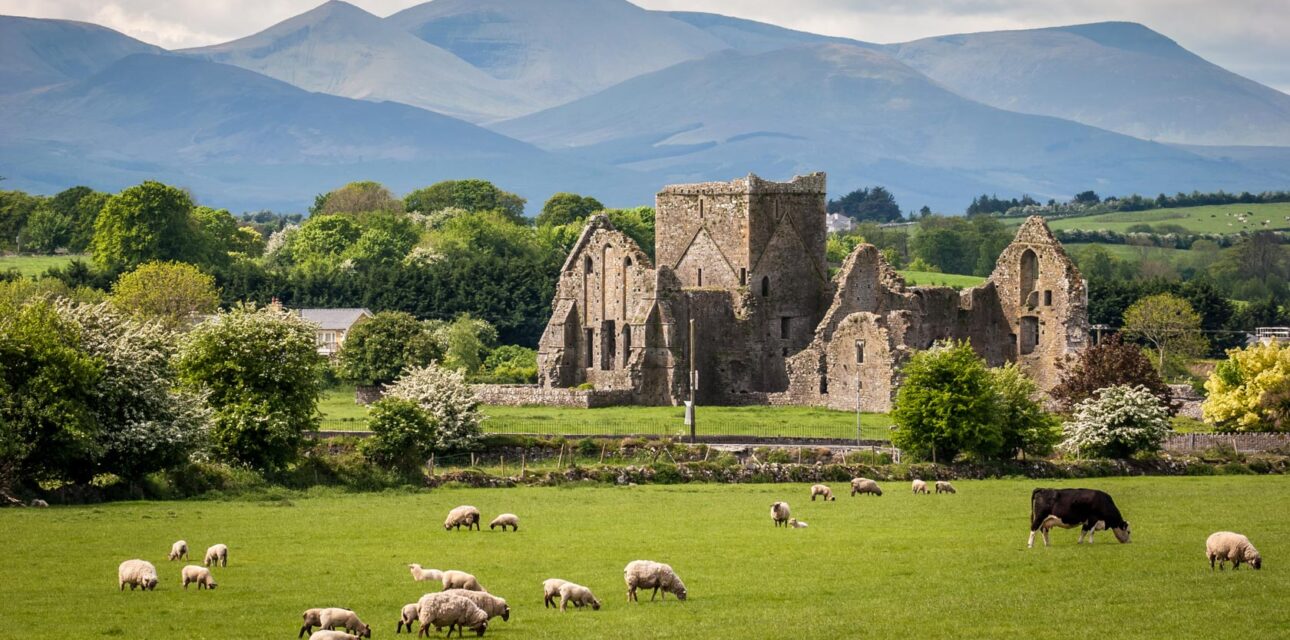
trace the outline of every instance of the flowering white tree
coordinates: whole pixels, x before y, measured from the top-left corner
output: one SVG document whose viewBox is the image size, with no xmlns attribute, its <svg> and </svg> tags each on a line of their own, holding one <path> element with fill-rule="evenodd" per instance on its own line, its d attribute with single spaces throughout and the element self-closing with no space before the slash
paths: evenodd
<svg viewBox="0 0 1290 640">
<path fill-rule="evenodd" d="M 1063 426 L 1065 439 L 1060 447 L 1064 450 L 1086 456 L 1120 458 L 1128 457 L 1140 451 L 1158 451 L 1170 429 L 1169 414 L 1158 398 L 1143 385 L 1119 385 L 1098 390 L 1093 397 L 1083 400 L 1074 407 L 1072 419 Z"/>
<path fill-rule="evenodd" d="M 464 373 L 430 364 L 424 367 L 412 367 L 405 370 L 402 376 L 386 389 L 385 397 L 410 401 L 414 403 L 427 413 L 435 425 L 435 449 L 440 451 L 468 449 L 477 443 L 481 435 L 480 424 L 482 417 L 478 410 L 479 401 L 464 380 Z"/>
</svg>

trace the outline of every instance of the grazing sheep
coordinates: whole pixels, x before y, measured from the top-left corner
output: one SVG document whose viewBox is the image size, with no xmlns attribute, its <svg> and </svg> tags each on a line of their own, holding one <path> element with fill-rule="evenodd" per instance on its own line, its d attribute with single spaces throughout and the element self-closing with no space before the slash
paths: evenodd
<svg viewBox="0 0 1290 640">
<path fill-rule="evenodd" d="M 483 588 L 474 576 L 466 572 L 454 570 L 442 571 L 442 580 L 443 590 L 456 589 L 461 589 L 475 591 L 486 592 L 487 590 Z"/>
<path fill-rule="evenodd" d="M 463 629 L 468 627 L 475 631 L 479 636 L 483 635 L 488 625 L 488 614 L 470 600 L 462 596 L 441 592 L 425 594 L 418 602 L 418 617 L 420 624 L 417 637 L 429 637 L 431 625 L 437 631 L 447 625 L 449 637 L 455 627 L 459 631 L 459 636 L 464 635 Z"/>
<path fill-rule="evenodd" d="M 118 570 L 119 590 L 123 591 L 126 585 L 128 585 L 133 592 L 137 587 L 146 590 L 154 590 L 158 582 L 158 576 L 155 566 L 149 562 L 139 559 L 131 559 L 121 563 Z"/>
<path fill-rule="evenodd" d="M 490 619 L 494 617 L 500 617 L 505 621 L 509 621 L 510 609 L 505 599 L 487 593 L 483 591 L 474 591 L 462 589 L 450 589 L 443 592 L 464 597 L 470 600 L 487 613 Z"/>
<path fill-rule="evenodd" d="M 912 483 L 912 492 L 915 494 L 928 494 L 929 492 L 926 484 L 924 480 L 919 479 L 915 479 Z"/>
<path fill-rule="evenodd" d="M 414 581 L 442 581 L 443 577 L 443 572 L 435 569 L 423 569 L 420 564 L 413 563 L 408 565 L 409 569 Z"/>
<path fill-rule="evenodd" d="M 479 510 L 472 506 L 464 505 L 455 508 L 451 510 L 445 520 L 444 525 L 445 530 L 449 530 L 455 527 L 459 530 L 464 525 L 469 531 L 473 526 L 476 530 L 480 530 L 481 515 Z"/>
<path fill-rule="evenodd" d="M 544 599 L 544 608 L 557 606 L 554 600 L 559 594 L 560 587 L 569 582 L 561 579 L 552 578 L 543 581 Z"/>
<path fill-rule="evenodd" d="M 795 528 L 806 528 L 809 526 L 808 523 L 799 520 L 795 518 L 791 518 L 788 523 L 788 526 Z"/>
<path fill-rule="evenodd" d="M 1261 569 L 1261 556 L 1246 536 L 1233 532 L 1222 531 L 1211 534 L 1206 540 L 1206 555 L 1210 563 L 1212 571 L 1217 559 L 1219 569 L 1223 570 L 1225 561 L 1231 561 L 1233 565 L 1233 571 L 1237 570 L 1242 562 L 1247 563 L 1256 570 Z"/>
<path fill-rule="evenodd" d="M 956 494 L 956 490 L 949 481 L 935 481 L 935 493 L 939 494 L 943 493 Z"/>
<path fill-rule="evenodd" d="M 627 564 L 624 569 L 624 576 L 627 587 L 627 601 L 638 601 L 636 592 L 638 588 L 652 589 L 651 602 L 662 588 L 664 601 L 668 592 L 674 593 L 680 601 L 687 600 L 687 589 L 682 581 L 669 565 L 645 560 L 636 560 Z"/>
<path fill-rule="evenodd" d="M 308 640 L 360 640 L 360 636 L 354 635 L 340 631 L 328 630 L 321 630 L 311 634 Z"/>
<path fill-rule="evenodd" d="M 304 611 L 302 615 L 303 622 L 297 638 L 303 638 L 307 633 L 311 633 L 314 626 L 321 626 L 320 617 L 322 608 L 312 608 Z"/>
<path fill-rule="evenodd" d="M 857 493 L 862 494 L 870 494 L 878 496 L 882 496 L 882 490 L 875 481 L 865 478 L 853 478 L 851 481 L 851 496 L 854 497 Z"/>
<path fill-rule="evenodd" d="M 400 620 L 396 628 L 396 634 L 401 633 L 405 627 L 410 634 L 413 630 L 413 622 L 418 620 L 418 615 L 419 607 L 417 603 L 411 603 L 404 605 L 401 611 Z"/>
<path fill-rule="evenodd" d="M 42 499 L 37 498 L 30 501 L 30 507 L 45 508 L 49 507 L 48 502 Z"/>
<path fill-rule="evenodd" d="M 183 540 L 179 540 L 172 544 L 172 547 L 168 555 L 168 560 L 171 561 L 179 560 L 181 557 L 187 561 L 189 558 L 189 552 L 187 543 Z"/>
<path fill-rule="evenodd" d="M 196 565 L 187 565 L 181 571 L 182 586 L 186 590 L 190 583 L 196 583 L 198 590 L 204 589 L 212 589 L 216 588 L 217 584 L 208 568 Z"/>
<path fill-rule="evenodd" d="M 562 612 L 566 610 L 566 603 L 573 603 L 575 607 L 580 608 L 584 606 L 590 605 L 593 610 L 600 610 L 601 603 L 593 594 L 589 588 L 572 583 L 567 582 L 559 588 L 560 600 L 559 608 Z"/>
<path fill-rule="evenodd" d="M 205 555 L 203 565 L 208 567 L 213 566 L 217 563 L 222 567 L 227 567 L 228 546 L 221 544 L 217 544 L 208 548 Z"/>
<path fill-rule="evenodd" d="M 319 624 L 325 630 L 333 630 L 339 627 L 343 628 L 346 632 L 367 638 L 371 638 L 371 630 L 369 626 L 361 621 L 353 611 L 341 608 L 323 608 L 319 614 Z"/>
<path fill-rule="evenodd" d="M 790 509 L 788 504 L 784 502 L 776 502 L 771 505 L 770 515 L 776 527 L 786 525 L 790 517 Z"/>
<path fill-rule="evenodd" d="M 492 530 L 496 527 L 501 526 L 504 532 L 508 526 L 512 527 L 513 532 L 518 530 L 518 518 L 515 514 L 505 513 L 496 517 L 490 524 L 490 530 Z"/>
<path fill-rule="evenodd" d="M 815 484 L 810 488 L 811 496 L 811 501 L 815 501 L 817 496 L 822 496 L 825 501 L 835 501 L 835 498 L 831 490 L 828 486 L 821 484 Z"/>
</svg>

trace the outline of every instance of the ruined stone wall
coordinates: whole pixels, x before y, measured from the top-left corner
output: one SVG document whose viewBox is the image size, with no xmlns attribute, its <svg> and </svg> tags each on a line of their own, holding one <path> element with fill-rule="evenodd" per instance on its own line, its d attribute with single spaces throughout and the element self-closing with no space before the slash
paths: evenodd
<svg viewBox="0 0 1290 640">
<path fill-rule="evenodd" d="M 528 406 L 533 405 L 587 408 L 627 405 L 636 403 L 634 395 L 630 390 L 585 390 L 573 388 L 554 388 L 537 385 L 512 385 L 472 384 L 471 389 L 482 404 L 506 406 Z"/>
</svg>

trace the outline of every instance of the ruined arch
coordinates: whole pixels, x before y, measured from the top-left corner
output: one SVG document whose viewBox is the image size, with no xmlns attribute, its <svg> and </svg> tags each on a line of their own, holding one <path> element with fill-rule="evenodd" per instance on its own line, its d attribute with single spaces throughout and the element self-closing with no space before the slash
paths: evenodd
<svg viewBox="0 0 1290 640">
<path fill-rule="evenodd" d="M 1035 306 L 1030 299 L 1035 291 L 1039 275 L 1039 264 L 1038 257 L 1034 250 L 1026 249 L 1022 254 L 1019 262 L 1020 306 Z"/>
</svg>

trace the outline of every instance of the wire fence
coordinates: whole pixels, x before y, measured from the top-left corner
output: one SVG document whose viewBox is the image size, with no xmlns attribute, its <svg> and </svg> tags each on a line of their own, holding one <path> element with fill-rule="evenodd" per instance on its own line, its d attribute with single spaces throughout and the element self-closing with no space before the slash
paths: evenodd
<svg viewBox="0 0 1290 640">
<path fill-rule="evenodd" d="M 891 436 L 890 425 L 865 421 L 858 429 L 856 423 L 839 420 L 762 420 L 724 417 L 704 419 L 700 416 L 693 433 L 701 437 L 735 437 L 793 439 L 819 439 L 889 441 Z M 492 416 L 485 419 L 482 426 L 485 433 L 515 435 L 608 436 L 631 436 L 688 437 L 692 430 L 679 419 L 590 419 L 575 417 L 526 417 Z M 367 423 L 362 419 L 320 421 L 319 431 L 366 431 Z"/>
</svg>

